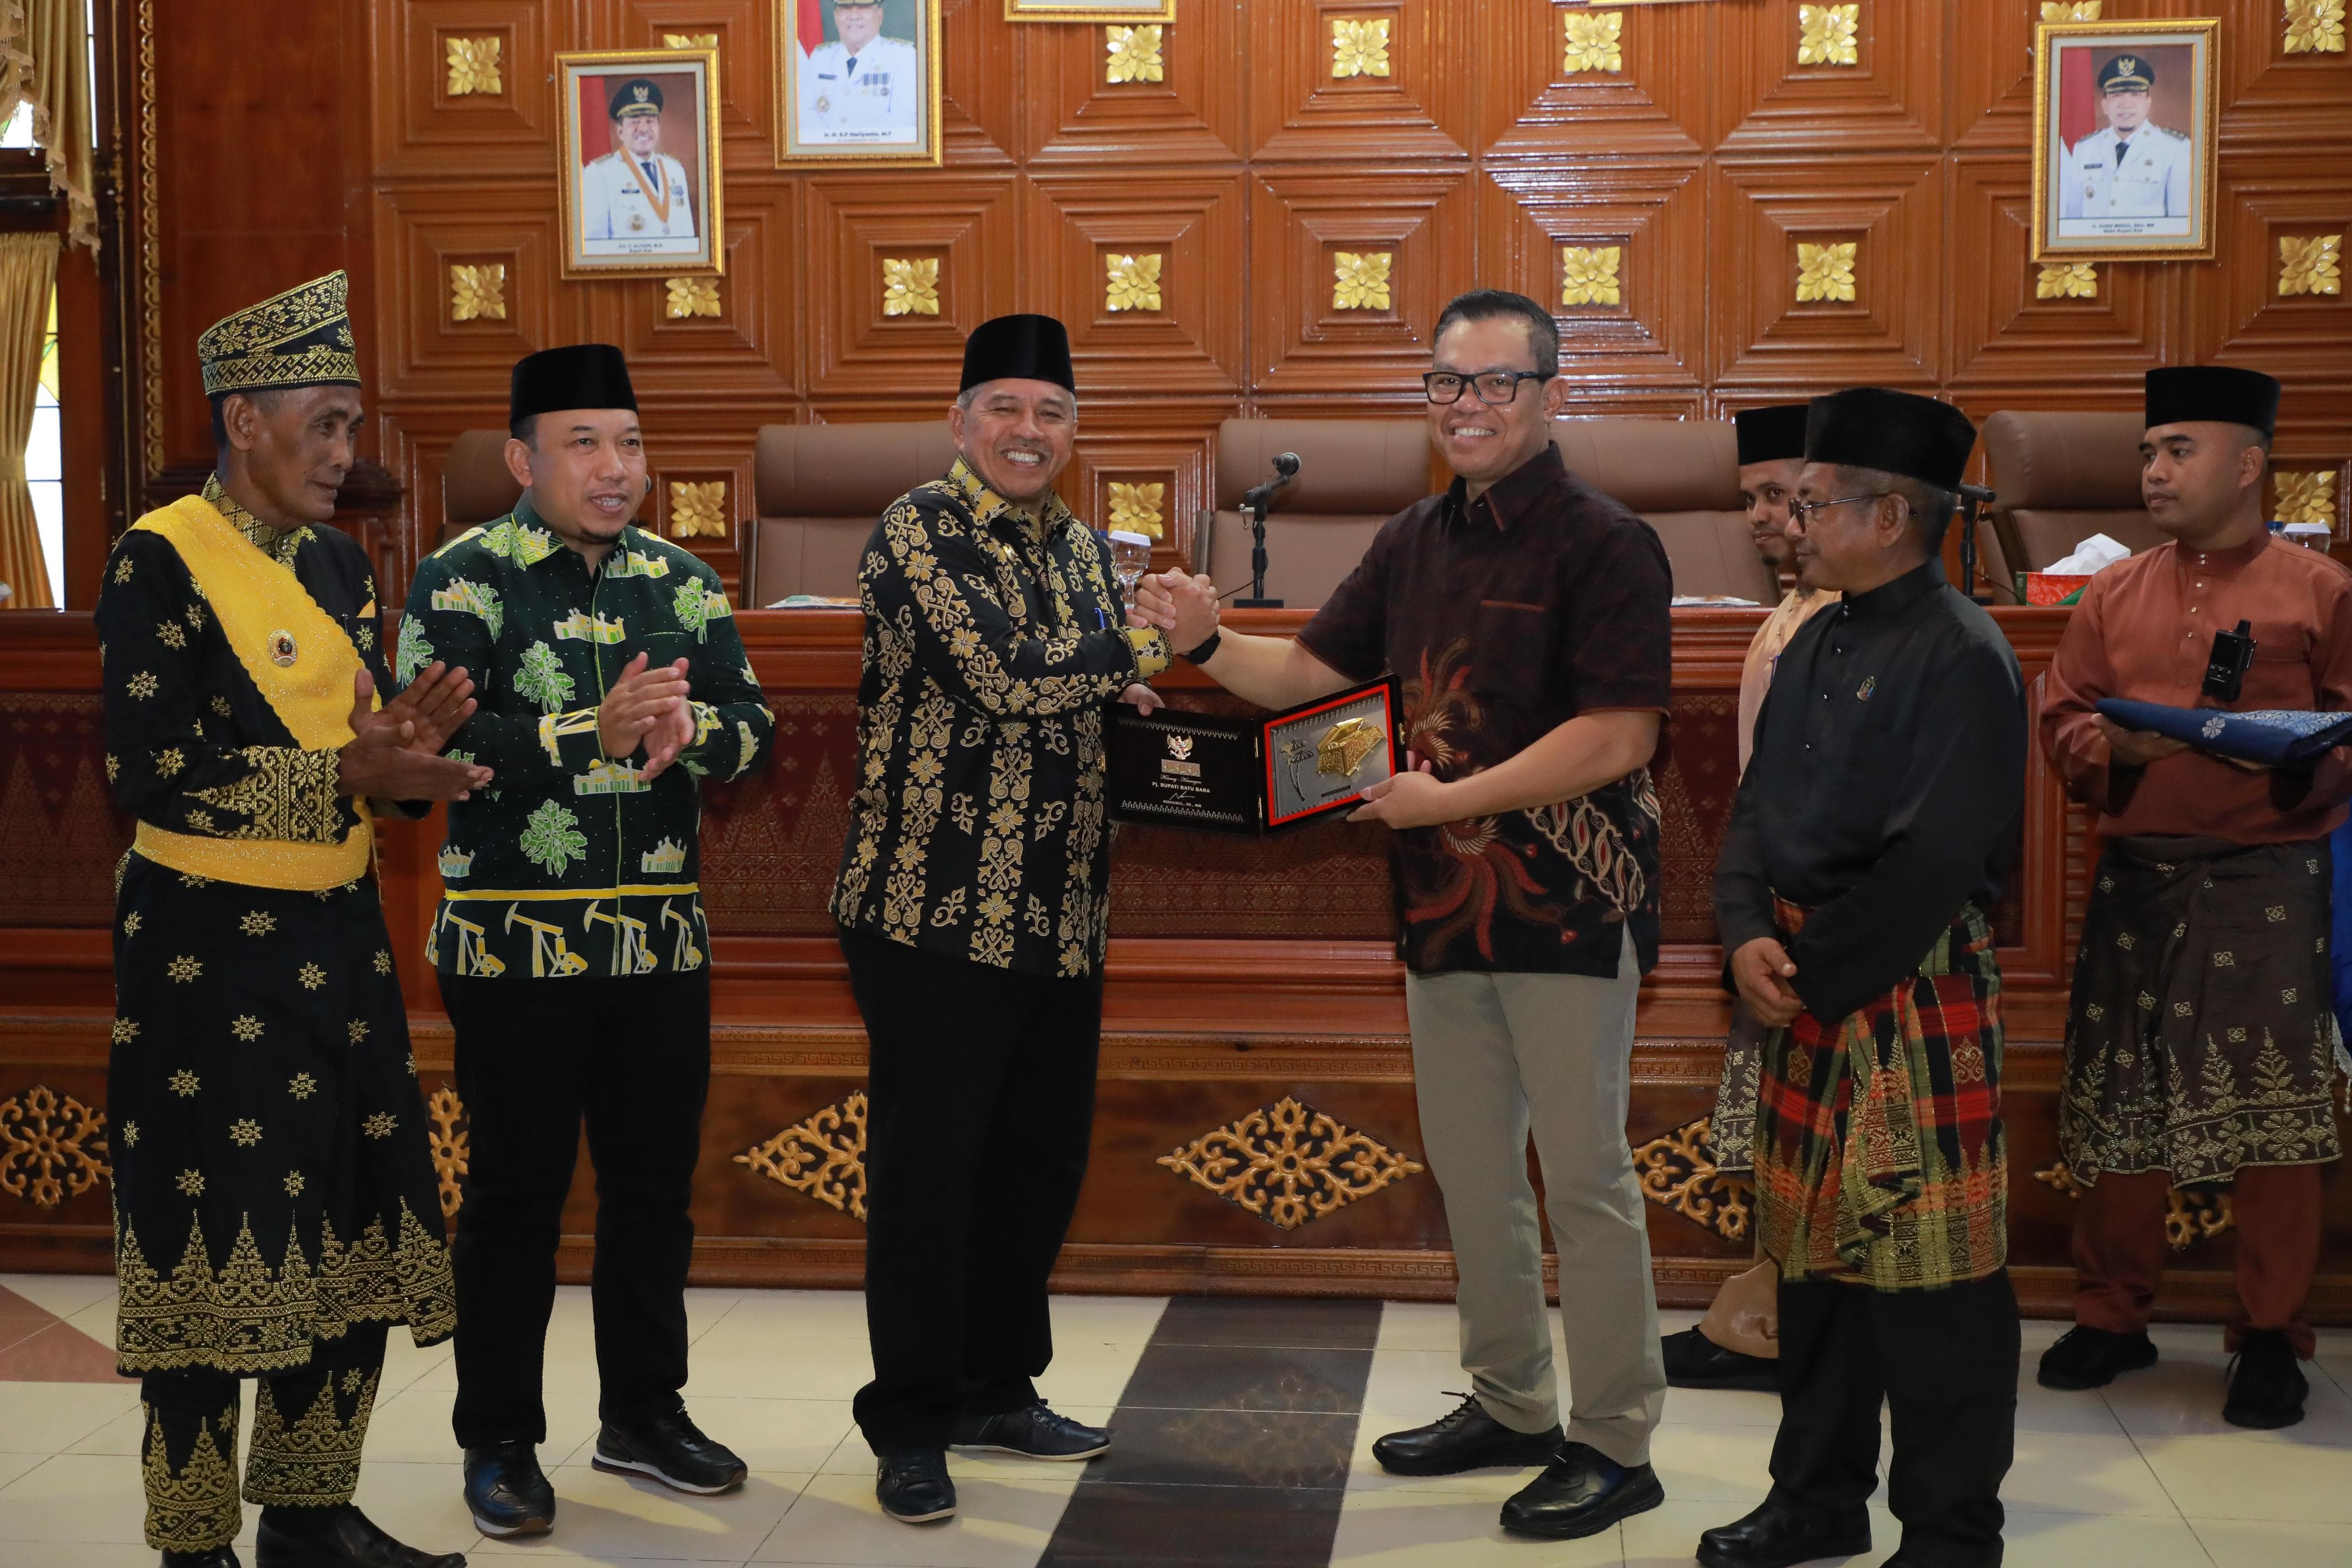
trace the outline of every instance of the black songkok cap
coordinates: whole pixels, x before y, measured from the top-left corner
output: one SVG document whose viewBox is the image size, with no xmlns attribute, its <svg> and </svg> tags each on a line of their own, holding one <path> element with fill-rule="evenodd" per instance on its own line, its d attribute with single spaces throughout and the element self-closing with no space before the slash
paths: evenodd
<svg viewBox="0 0 2352 1568">
<path fill-rule="evenodd" d="M 1018 314 L 991 319 L 977 328 L 967 340 L 960 392 L 998 379 L 1042 380 L 1076 393 L 1067 330 L 1058 319 L 1045 315 Z"/>
<path fill-rule="evenodd" d="M 648 78 L 637 78 L 625 82 L 613 95 L 610 101 L 610 117 L 614 120 L 638 116 L 658 116 L 664 110 L 664 99 L 658 85 Z"/>
<path fill-rule="evenodd" d="M 1819 398 L 1810 403 L 1804 455 L 1807 461 L 1864 468 L 1905 476 L 1947 491 L 1958 487 L 1976 440 L 1976 429 L 1958 409 L 1934 399 L 1883 388 L 1868 387 L 1845 390 Z"/>
<path fill-rule="evenodd" d="M 516 363 L 511 379 L 509 424 L 551 411 L 586 409 L 625 409 L 635 412 L 638 409 L 623 351 L 611 344 L 591 343 L 547 350 L 530 354 Z"/>
<path fill-rule="evenodd" d="M 1810 404 L 1798 403 L 1769 406 L 1738 412 L 1734 416 L 1738 444 L 1738 463 L 1741 465 L 1769 462 L 1801 459 L 1804 457 Z"/>
<path fill-rule="evenodd" d="M 2145 381 L 2146 423 L 2148 427 L 2191 422 L 2226 422 L 2254 427 L 2267 437 L 2274 434 L 2282 383 L 2266 374 L 2239 367 L 2217 366 L 2165 366 L 2147 371 Z"/>
</svg>

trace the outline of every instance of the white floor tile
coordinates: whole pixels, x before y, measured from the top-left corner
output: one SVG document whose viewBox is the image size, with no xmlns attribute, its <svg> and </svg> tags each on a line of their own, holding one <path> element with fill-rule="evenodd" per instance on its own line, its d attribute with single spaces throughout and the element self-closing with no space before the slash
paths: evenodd
<svg viewBox="0 0 2352 1568">
<path fill-rule="evenodd" d="M 2126 1437 L 2073 1433 L 2059 1434 L 2020 1431 L 2016 1437 L 2013 1461 L 2002 1486 L 2001 1498 L 2007 1507 L 2026 1511 L 2079 1514 L 2177 1516 L 2180 1513 L 2137 1447 Z"/>
<path fill-rule="evenodd" d="M 1670 1500 L 1732 1505 L 1721 1522 L 1740 1516 L 1759 1502 L 1770 1484 L 1769 1467 L 1774 1429 L 1757 1426 L 1701 1427 L 1689 1425 L 1668 1425 L 1660 1427 L 1652 1438 L 1652 1462 Z"/>
<path fill-rule="evenodd" d="M 2033 1361 L 2029 1357 L 2020 1367 L 2016 1428 L 2021 1432 L 2053 1434 L 2073 1433 L 2113 1437 L 2126 1431 L 2099 1390 L 2070 1391 L 2043 1388 L 2036 1382 Z"/>
<path fill-rule="evenodd" d="M 1666 1392 L 1662 1421 L 1678 1425 L 1778 1427 L 1780 1417 L 1780 1403 L 1777 1393 L 1730 1389 L 1692 1389 L 1670 1387 Z"/>
<path fill-rule="evenodd" d="M 720 1321 L 735 1326 L 755 1325 L 771 1338 L 842 1340 L 863 1343 L 866 1336 L 866 1306 L 862 1291 L 783 1291 L 752 1290 L 739 1292 L 734 1307 Z"/>
<path fill-rule="evenodd" d="M 541 1537 L 484 1538 L 467 1552 L 486 1560 L 525 1555 L 577 1561 L 661 1559 L 739 1563 L 747 1561 L 798 1498 L 808 1479 L 804 1474 L 755 1472 L 739 1491 L 712 1497 L 695 1497 L 672 1491 L 647 1479 L 620 1477 L 576 1464 L 550 1472 L 559 1498 L 553 1531 Z"/>
<path fill-rule="evenodd" d="M 135 1402 L 132 1407 L 66 1449 L 69 1453 L 137 1457 L 141 1452 L 144 1428 L 144 1412 Z M 0 1393 L 0 1406 L 5 1406 L 5 1393 Z"/>
<path fill-rule="evenodd" d="M 1390 1417 L 1389 1426 L 1408 1426 L 1433 1420 L 1458 1404 L 1460 1396 L 1470 1390 L 1471 1379 L 1462 1368 L 1456 1349 L 1374 1351 L 1362 1406 L 1368 1418 Z"/>
<path fill-rule="evenodd" d="M 2150 1467 L 2183 1515 L 2195 1519 L 2352 1523 L 2352 1462 L 2341 1448 L 2248 1440 L 2250 1433 L 2224 1436 L 2141 1439 Z"/>
<path fill-rule="evenodd" d="M 1429 1351 L 1456 1354 L 1459 1343 L 1459 1319 L 1453 1303 L 1384 1301 L 1376 1341 L 1376 1351 Z"/>
<path fill-rule="evenodd" d="M 0 1491 L 0 1542 L 142 1542 L 144 1507 L 137 1463 L 118 1457 L 71 1455 L 51 1457 Z"/>
<path fill-rule="evenodd" d="M 871 1362 L 863 1334 L 854 1341 L 778 1336 L 756 1315 L 739 1309 L 696 1342 L 689 1361 L 689 1377 L 684 1392 L 689 1403 L 702 1396 L 806 1399 L 845 1402 L 871 1377 Z"/>
<path fill-rule="evenodd" d="M 904 1565 L 908 1568 L 1034 1568 L 1078 1481 L 1076 1475 L 1015 1481 L 974 1478 L 958 1481 L 960 1512 L 951 1520 L 933 1525 L 902 1525 L 880 1512 L 870 1477 L 820 1476 L 812 1481 L 752 1558 L 757 1563 Z"/>
<path fill-rule="evenodd" d="M 2004 1568 L 2083 1568 L 2094 1564 L 2135 1568 L 2211 1568 L 2206 1551 L 2187 1522 L 2178 1518 L 2040 1512 L 2011 1507 L 2008 1509 L 2004 1530 Z M 1890 1534 L 1881 1544 L 1894 1545 L 1900 1537 Z"/>
<path fill-rule="evenodd" d="M 2352 1448 L 2352 1397 L 2315 1363 L 2303 1364 L 2310 1391 L 2305 1403 L 2305 1420 L 2293 1427 L 2266 1432 L 2236 1427 L 2222 1419 L 2228 1358 L 2217 1345 L 2200 1351 L 2164 1354 L 2156 1366 L 2123 1375 L 2100 1392 L 2126 1431 L 2136 1437 L 2237 1436 L 2248 1441 Z M 2347 1477 L 2352 1477 L 2352 1455 L 2347 1455 Z"/>
<path fill-rule="evenodd" d="M 401 1542 L 428 1552 L 475 1552 L 481 1538 L 463 1500 L 462 1467 L 452 1458 L 430 1464 L 385 1462 L 371 1453 L 365 1457 L 354 1501 L 374 1523 Z M 258 1508 L 247 1508 L 247 1540 L 257 1520 Z M 138 1491 L 136 1473 L 125 1477 L 134 1497 Z"/>
<path fill-rule="evenodd" d="M 2265 1520 L 2219 1520 L 2193 1518 L 2188 1521 L 2217 1568 L 2317 1568 L 2323 1564 L 2340 1564 L 2347 1554 L 2347 1535 L 2341 1522 L 2297 1521 Z"/>
<path fill-rule="evenodd" d="M 1351 1491 L 1345 1499 L 1329 1560 L 1334 1568 L 1414 1568 L 1441 1563 L 1449 1568 L 1509 1563 L 1520 1568 L 1582 1568 L 1592 1564 L 1615 1568 L 1623 1561 L 1619 1530 L 1614 1529 L 1575 1542 L 1540 1542 L 1506 1534 L 1498 1524 L 1498 1500 L 1454 1493 Z"/>
<path fill-rule="evenodd" d="M 110 1312 L 116 1298 L 116 1283 L 112 1276 L 94 1274 L 0 1273 L 0 1285 L 58 1317 L 68 1319 L 94 1305 L 102 1305 Z"/>
<path fill-rule="evenodd" d="M 138 1406 L 138 1385 L 127 1382 L 103 1384 L 0 1382 L 0 1451 L 46 1455 L 65 1451 Z"/>
</svg>

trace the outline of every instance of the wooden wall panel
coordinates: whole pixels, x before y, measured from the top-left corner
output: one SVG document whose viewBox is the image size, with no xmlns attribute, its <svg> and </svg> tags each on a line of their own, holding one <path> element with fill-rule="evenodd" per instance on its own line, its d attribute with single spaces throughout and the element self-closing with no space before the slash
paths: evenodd
<svg viewBox="0 0 2352 1568">
<path fill-rule="evenodd" d="M 1723 9 L 1717 33 L 1717 120 L 1712 142 L 1721 151 L 1770 152 L 1821 160 L 1855 149 L 1932 150 L 1941 144 L 1947 63 L 1945 37 L 1950 6 L 1873 0 L 1859 6 L 1855 64 L 1801 62 L 1801 11 L 1828 8 L 1800 5 L 1796 0 L 1743 0 Z"/>
<path fill-rule="evenodd" d="M 1187 11 L 1181 22 L 1162 30 L 1162 80 L 1108 81 L 1106 26 L 1031 26 L 1019 28 L 1026 118 L 1022 152 L 1032 167 L 1067 162 L 1087 166 L 1242 162 L 1247 141 L 1245 106 L 1253 83 L 1236 63 L 1245 58 L 1240 8 L 1214 4 Z"/>
<path fill-rule="evenodd" d="M 1471 53 L 1496 67 L 1486 78 L 1476 126 L 1484 160 L 1527 159 L 1557 163 L 1570 157 L 1693 155 L 1711 145 L 1709 120 L 1718 85 L 1710 68 L 1715 56 L 1710 19 L 1702 9 L 1680 5 L 1626 8 L 1615 16 L 1618 65 L 1567 69 L 1565 27 L 1570 17 L 1591 18 L 1586 5 L 1480 5 Z"/>
<path fill-rule="evenodd" d="M 1010 173 L 898 172 L 886 181 L 870 174 L 829 174 L 806 180 L 807 283 L 799 327 L 807 345 L 811 394 L 935 405 L 942 397 L 951 398 L 960 379 L 963 338 L 983 320 L 1014 309 L 1024 269 L 1016 180 Z M 884 259 L 938 260 L 938 314 L 885 315 Z"/>
<path fill-rule="evenodd" d="M 1471 141 L 1472 97 L 1479 74 L 1465 68 L 1458 50 L 1476 0 L 1278 0 L 1242 6 L 1248 25 L 1246 67 L 1239 71 L 1249 83 L 1250 155 L 1258 162 L 1341 161 L 1359 166 L 1370 158 L 1440 160 L 1466 157 Z M 1333 23 L 1341 21 L 1386 23 L 1388 38 L 1386 71 L 1334 78 Z"/>
<path fill-rule="evenodd" d="M 1244 360 L 1244 318 L 1231 308 L 1231 273 L 1244 246 L 1246 197 L 1241 173 L 1171 173 L 1139 182 L 1129 172 L 1040 173 L 1024 184 L 1024 241 L 1029 265 L 1023 275 L 1020 307 L 1054 315 L 1068 327 L 1080 387 L 1151 388 L 1155 397 L 1189 392 L 1236 397 L 1247 377 Z M 1157 305 L 1113 308 L 1108 287 L 1111 257 L 1151 258 L 1158 263 Z"/>
</svg>

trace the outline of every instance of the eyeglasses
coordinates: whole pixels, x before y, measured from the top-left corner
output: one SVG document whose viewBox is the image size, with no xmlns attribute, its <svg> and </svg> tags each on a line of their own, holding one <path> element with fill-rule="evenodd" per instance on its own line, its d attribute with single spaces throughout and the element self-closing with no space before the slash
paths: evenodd
<svg viewBox="0 0 2352 1568">
<path fill-rule="evenodd" d="M 1488 371 L 1467 377 L 1454 372 L 1433 371 L 1423 374 L 1423 380 L 1428 402 L 1435 404 L 1451 404 L 1459 401 L 1465 388 L 1475 386 L 1478 401 L 1490 405 L 1508 404 L 1515 400 L 1518 384 L 1526 381 L 1542 382 L 1550 379 L 1538 371 Z"/>
<path fill-rule="evenodd" d="M 1793 501 L 1789 506 L 1790 520 L 1801 528 L 1810 528 L 1813 516 L 1829 509 L 1854 502 L 1874 500 L 1884 497 L 1887 493 L 1881 492 L 1823 501 Z"/>
</svg>

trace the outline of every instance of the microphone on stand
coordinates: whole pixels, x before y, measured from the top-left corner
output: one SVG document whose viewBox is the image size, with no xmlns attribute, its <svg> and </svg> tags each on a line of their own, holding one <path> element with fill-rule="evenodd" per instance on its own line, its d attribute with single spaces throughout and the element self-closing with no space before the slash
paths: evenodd
<svg viewBox="0 0 2352 1568">
<path fill-rule="evenodd" d="M 1962 574 L 1961 591 L 1966 598 L 1978 602 L 1989 602 L 1990 595 L 1979 597 L 1975 590 L 1978 564 L 1977 528 L 1980 510 L 1990 507 L 1997 498 L 1994 491 L 1987 487 L 1963 483 L 1958 487 L 1962 529 L 1959 549 Z"/>
<path fill-rule="evenodd" d="M 1283 601 L 1265 597 L 1264 580 L 1267 559 L 1264 533 L 1273 495 L 1296 478 L 1302 462 L 1296 453 L 1285 452 L 1273 458 L 1274 477 L 1244 493 L 1240 509 L 1250 521 L 1253 539 L 1251 588 L 1249 596 L 1234 601 L 1236 608 L 1281 608 Z"/>
</svg>

